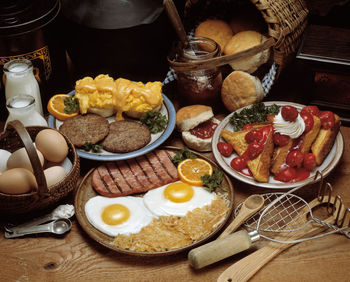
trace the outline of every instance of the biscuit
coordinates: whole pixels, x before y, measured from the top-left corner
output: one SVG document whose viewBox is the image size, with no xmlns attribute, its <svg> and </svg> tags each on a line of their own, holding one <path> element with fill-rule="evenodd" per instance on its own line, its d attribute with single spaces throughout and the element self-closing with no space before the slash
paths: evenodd
<svg viewBox="0 0 350 282">
<path fill-rule="evenodd" d="M 226 44 L 231 38 L 233 34 L 232 30 L 229 24 L 222 20 L 216 19 L 210 19 L 203 22 L 198 25 L 195 31 L 195 36 L 198 37 L 204 37 L 209 38 L 213 40 L 220 46 L 221 50 L 223 50 Z"/>
<path fill-rule="evenodd" d="M 223 51 L 224 54 L 227 55 L 238 53 L 251 48 L 260 44 L 267 40 L 267 38 L 261 34 L 255 31 L 250 30 L 240 32 L 231 37 L 231 38 L 227 43 Z M 270 54 L 270 49 L 265 50 L 252 56 L 248 56 L 241 58 L 243 59 L 234 60 L 230 62 L 231 67 L 235 70 L 251 73 L 255 72 L 258 68 L 260 66 L 268 61 Z"/>
<path fill-rule="evenodd" d="M 234 71 L 227 76 L 223 82 L 221 90 L 221 95 L 222 101 L 226 108 L 231 112 L 232 112 L 242 107 L 261 101 L 264 97 L 264 91 L 262 85 L 260 81 L 257 77 L 251 75 L 245 72 L 239 71 Z"/>
</svg>

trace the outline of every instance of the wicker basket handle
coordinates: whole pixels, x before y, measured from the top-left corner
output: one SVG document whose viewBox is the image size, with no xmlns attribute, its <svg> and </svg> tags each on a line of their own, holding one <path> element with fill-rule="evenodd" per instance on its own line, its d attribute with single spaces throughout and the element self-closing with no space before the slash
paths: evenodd
<svg viewBox="0 0 350 282">
<path fill-rule="evenodd" d="M 246 50 L 232 54 L 208 59 L 206 60 L 186 62 L 179 62 L 172 60 L 168 55 L 167 59 L 170 66 L 176 71 L 194 71 L 202 69 L 208 69 L 213 68 L 227 64 L 232 61 L 254 55 L 259 53 L 275 45 L 275 39 L 270 36 L 267 40 L 260 44 Z"/>
<path fill-rule="evenodd" d="M 43 168 L 39 159 L 36 149 L 33 144 L 33 142 L 28 132 L 24 126 L 21 122 L 17 120 L 13 120 L 8 123 L 8 126 L 12 126 L 15 129 L 22 141 L 29 157 L 38 186 L 38 193 L 40 197 L 43 197 L 48 195 L 48 190 L 46 180 L 44 173 Z"/>
</svg>

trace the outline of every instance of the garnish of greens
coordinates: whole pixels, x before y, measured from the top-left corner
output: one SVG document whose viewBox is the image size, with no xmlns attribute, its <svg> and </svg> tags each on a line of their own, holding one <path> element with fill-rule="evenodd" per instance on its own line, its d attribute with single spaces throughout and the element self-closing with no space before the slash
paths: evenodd
<svg viewBox="0 0 350 282">
<path fill-rule="evenodd" d="M 79 112 L 79 100 L 71 96 L 64 98 L 64 107 L 65 105 L 64 112 L 67 114 L 73 113 L 75 112 Z"/>
<path fill-rule="evenodd" d="M 161 114 L 159 111 L 155 110 L 151 110 L 151 111 L 146 112 L 141 116 L 140 121 L 147 126 L 151 133 L 154 134 L 162 131 L 166 128 L 168 121 L 165 115 Z"/>
<path fill-rule="evenodd" d="M 99 153 L 102 149 L 103 148 L 102 145 L 96 144 L 91 144 L 91 142 L 88 142 L 88 141 L 84 143 L 83 148 L 86 151 L 90 151 L 90 150 L 94 153 Z"/>
<path fill-rule="evenodd" d="M 203 176 L 200 178 L 204 185 L 204 186 L 208 187 L 210 192 L 214 192 L 216 188 L 220 186 L 222 182 L 223 176 L 223 172 L 219 169 L 215 167 L 213 169 L 213 174 L 211 175 L 207 174 Z"/>
<path fill-rule="evenodd" d="M 172 161 L 176 167 L 177 167 L 180 162 L 186 159 L 194 159 L 198 157 L 190 151 L 187 147 L 184 147 L 184 148 L 177 152 L 173 158 L 172 157 Z"/>
<path fill-rule="evenodd" d="M 232 124 L 234 131 L 240 131 L 243 127 L 245 124 L 249 124 L 261 122 L 265 122 L 268 114 L 278 114 L 280 108 L 278 105 L 274 104 L 270 106 L 265 106 L 265 104 L 261 102 L 257 103 L 256 103 L 249 107 L 245 108 L 239 112 L 234 112 L 232 116 L 230 118 L 230 123 Z"/>
</svg>

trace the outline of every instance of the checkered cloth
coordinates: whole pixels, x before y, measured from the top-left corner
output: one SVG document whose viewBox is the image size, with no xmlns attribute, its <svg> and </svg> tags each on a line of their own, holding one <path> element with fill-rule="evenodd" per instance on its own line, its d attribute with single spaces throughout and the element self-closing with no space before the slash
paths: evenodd
<svg viewBox="0 0 350 282">
<path fill-rule="evenodd" d="M 266 96 L 269 92 L 274 82 L 276 75 L 278 67 L 274 62 L 266 75 L 263 78 L 261 82 L 264 90 L 264 95 L 266 98 Z M 169 70 L 163 82 L 163 86 L 173 81 L 177 80 L 177 76 L 175 72 L 172 68 L 169 68 Z M 193 36 L 194 38 L 195 29 L 191 29 L 187 34 L 187 35 L 190 40 Z"/>
<path fill-rule="evenodd" d="M 273 63 L 269 71 L 263 78 L 261 82 L 264 90 L 264 96 L 266 96 L 269 92 L 274 82 L 276 75 L 278 66 L 274 63 Z M 175 71 L 171 68 L 170 68 L 164 81 L 163 80 L 163 85 L 165 85 L 173 81 L 177 80 L 177 77 Z"/>
</svg>

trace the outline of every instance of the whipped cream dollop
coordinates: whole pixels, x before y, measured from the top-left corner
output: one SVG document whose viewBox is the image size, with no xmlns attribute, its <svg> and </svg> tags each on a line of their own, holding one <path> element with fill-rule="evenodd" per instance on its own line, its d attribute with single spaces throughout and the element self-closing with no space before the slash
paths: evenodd
<svg viewBox="0 0 350 282">
<path fill-rule="evenodd" d="M 277 132 L 281 134 L 290 136 L 293 139 L 297 138 L 304 132 L 305 128 L 305 122 L 304 122 L 299 113 L 297 119 L 293 122 L 291 122 L 284 120 L 280 111 L 274 118 L 273 125 L 275 129 L 275 132 Z"/>
</svg>

